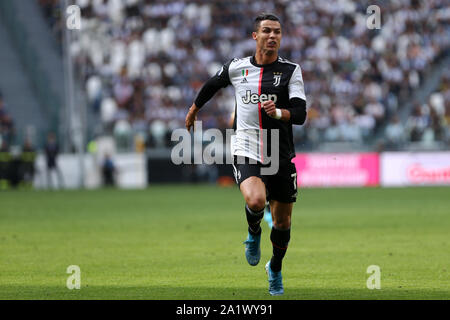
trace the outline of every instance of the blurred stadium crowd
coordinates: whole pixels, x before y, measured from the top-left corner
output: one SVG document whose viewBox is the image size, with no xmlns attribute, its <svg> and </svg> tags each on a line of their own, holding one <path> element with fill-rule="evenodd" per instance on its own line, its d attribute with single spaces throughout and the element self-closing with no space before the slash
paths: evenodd
<svg viewBox="0 0 450 320">
<path fill-rule="evenodd" d="M 32 145 L 30 140 L 26 139 L 19 150 L 11 151 L 10 146 L 14 140 L 15 132 L 15 127 L 13 119 L 7 110 L 3 98 L 1 91 L 0 93 L 0 191 L 7 189 L 11 185 L 16 186 L 20 184 L 25 187 L 29 187 L 31 186 L 34 173 L 34 163 L 36 156 L 36 151 Z"/>
<path fill-rule="evenodd" d="M 118 137 L 141 136 L 151 146 L 168 146 L 172 129 L 184 127 L 185 114 L 203 83 L 231 58 L 252 55 L 255 45 L 251 37 L 253 18 L 261 12 L 273 12 L 281 18 L 283 25 L 283 36 L 280 55 L 301 65 L 309 110 L 307 124 L 294 130 L 295 142 L 303 149 L 314 149 L 319 143 L 345 141 L 366 144 L 380 135 L 392 149 L 398 148 L 406 141 L 449 141 L 450 109 L 450 72 L 445 72 L 439 90 L 424 103 L 415 106 L 408 119 L 400 119 L 399 112 L 404 104 L 423 83 L 426 75 L 437 62 L 449 53 L 450 33 L 450 8 L 445 0 L 341 1 L 257 1 L 243 0 L 239 1 L 121 0 L 76 0 L 75 4 L 81 7 L 82 27 L 70 49 L 75 62 L 78 75 L 85 85 L 90 107 L 97 111 L 103 130 Z M 230 118 L 234 109 L 234 97 L 230 87 L 219 93 L 198 115 L 204 127 L 230 128 Z M 61 35 L 62 25 L 60 0 L 38 0 L 55 33 Z M 377 4 L 381 9 L 381 30 L 369 30 L 366 25 L 368 5 Z"/>
</svg>

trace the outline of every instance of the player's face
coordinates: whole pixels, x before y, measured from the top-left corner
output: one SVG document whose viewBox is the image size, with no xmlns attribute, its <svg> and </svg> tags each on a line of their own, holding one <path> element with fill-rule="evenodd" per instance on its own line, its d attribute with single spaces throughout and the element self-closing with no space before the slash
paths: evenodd
<svg viewBox="0 0 450 320">
<path fill-rule="evenodd" d="M 256 42 L 257 48 L 269 54 L 274 53 L 272 52 L 277 52 L 280 47 L 282 35 L 280 22 L 276 21 L 268 20 L 264 20 L 260 22 L 259 29 L 255 32 L 251 33 L 253 38 Z"/>
</svg>

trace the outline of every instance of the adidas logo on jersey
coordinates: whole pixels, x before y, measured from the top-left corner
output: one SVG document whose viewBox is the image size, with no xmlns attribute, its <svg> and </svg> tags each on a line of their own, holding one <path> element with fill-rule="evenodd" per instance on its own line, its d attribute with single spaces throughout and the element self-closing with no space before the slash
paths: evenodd
<svg viewBox="0 0 450 320">
<path fill-rule="evenodd" d="M 270 100 L 274 101 L 276 104 L 277 99 L 277 95 L 275 94 L 263 94 L 259 95 L 255 93 L 252 94 L 250 89 L 246 91 L 246 96 L 244 97 L 242 97 L 242 102 L 245 104 L 253 103 L 251 104 L 261 103 Z"/>
<path fill-rule="evenodd" d="M 248 83 L 247 79 L 245 78 L 239 83 Z"/>
</svg>

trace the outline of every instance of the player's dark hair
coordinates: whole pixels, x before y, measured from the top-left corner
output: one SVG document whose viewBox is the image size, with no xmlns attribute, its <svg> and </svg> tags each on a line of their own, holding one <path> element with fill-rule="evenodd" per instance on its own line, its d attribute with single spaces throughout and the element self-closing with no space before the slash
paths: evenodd
<svg viewBox="0 0 450 320">
<path fill-rule="evenodd" d="M 261 21 L 268 20 L 274 21 L 278 21 L 280 24 L 281 26 L 281 22 L 279 18 L 275 15 L 271 13 L 260 13 L 254 20 L 254 32 L 257 32 L 260 26 Z"/>
</svg>

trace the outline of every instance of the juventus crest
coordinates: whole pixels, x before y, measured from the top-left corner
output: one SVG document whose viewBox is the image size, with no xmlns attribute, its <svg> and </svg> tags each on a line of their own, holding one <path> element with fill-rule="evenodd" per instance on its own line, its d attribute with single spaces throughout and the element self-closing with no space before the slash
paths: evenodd
<svg viewBox="0 0 450 320">
<path fill-rule="evenodd" d="M 272 73 L 274 74 L 274 80 L 273 85 L 276 87 L 280 84 L 282 73 L 280 72 L 276 72 Z"/>
</svg>

